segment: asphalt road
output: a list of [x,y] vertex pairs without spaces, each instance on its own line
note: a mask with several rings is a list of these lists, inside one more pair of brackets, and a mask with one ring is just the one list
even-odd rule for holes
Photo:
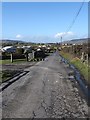
[[77,87],[77,83],[78,84],[73,77],[72,75],[71,77],[67,74],[71,72],[72,72],[64,63],[60,62],[60,58],[61,59],[58,52],[55,53],[45,59],[45,61],[41,61],[33,66],[26,69],[25,70],[29,71],[26,75],[22,77],[7,88],[2,92],[3,99],[2,100],[2,117],[5,118],[63,118],[61,117],[70,118],[84,118],[88,117],[88,106],[86,102],[80,93],[81,93]]

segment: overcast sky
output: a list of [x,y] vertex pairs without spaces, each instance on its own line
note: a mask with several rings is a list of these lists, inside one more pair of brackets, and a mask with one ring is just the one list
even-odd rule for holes
[[66,31],[69,26],[76,15],[82,3],[80,2],[11,2],[3,2],[2,5],[2,35],[3,39],[14,39],[27,41],[34,42],[60,42],[61,37],[61,35],[63,40],[69,40],[77,38],[83,38],[87,37],[88,33],[88,4],[89,3],[85,2],[83,7],[75,23],[71,29],[66,34]]

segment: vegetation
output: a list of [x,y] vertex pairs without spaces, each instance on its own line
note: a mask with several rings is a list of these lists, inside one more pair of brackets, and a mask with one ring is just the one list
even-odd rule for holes
[[17,48],[16,51],[17,54],[23,54],[24,53],[24,49],[22,48]]
[[88,81],[90,79],[88,79],[90,76],[90,68],[88,64],[87,63],[83,63],[78,57],[74,57],[72,54],[63,52],[61,50],[60,54],[72,64],[80,71],[81,75],[83,75],[85,79],[90,83],[90,81]]
[[19,74],[19,71],[11,70],[5,70],[1,72],[0,73],[0,83],[4,82],[9,79],[13,76],[15,76],[18,72]]
[[13,63],[11,63],[10,59],[6,60],[0,60],[0,64],[2,65],[6,64],[19,64],[27,61],[26,60],[25,58],[23,59],[15,59],[14,58]]

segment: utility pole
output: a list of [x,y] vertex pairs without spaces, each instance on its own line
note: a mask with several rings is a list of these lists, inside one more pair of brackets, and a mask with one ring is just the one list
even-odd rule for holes
[[62,48],[62,35],[61,37],[61,50]]

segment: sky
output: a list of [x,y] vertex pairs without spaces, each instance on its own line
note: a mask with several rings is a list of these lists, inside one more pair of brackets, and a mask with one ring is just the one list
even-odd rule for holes
[[83,6],[83,7],[72,28],[67,32],[66,31],[68,27],[69,27],[76,15],[82,3],[80,2],[3,2],[2,5],[2,38],[5,39],[21,40],[29,42],[60,42],[61,40],[61,36],[63,41],[79,38],[84,38],[88,36],[88,4],[86,1]]

